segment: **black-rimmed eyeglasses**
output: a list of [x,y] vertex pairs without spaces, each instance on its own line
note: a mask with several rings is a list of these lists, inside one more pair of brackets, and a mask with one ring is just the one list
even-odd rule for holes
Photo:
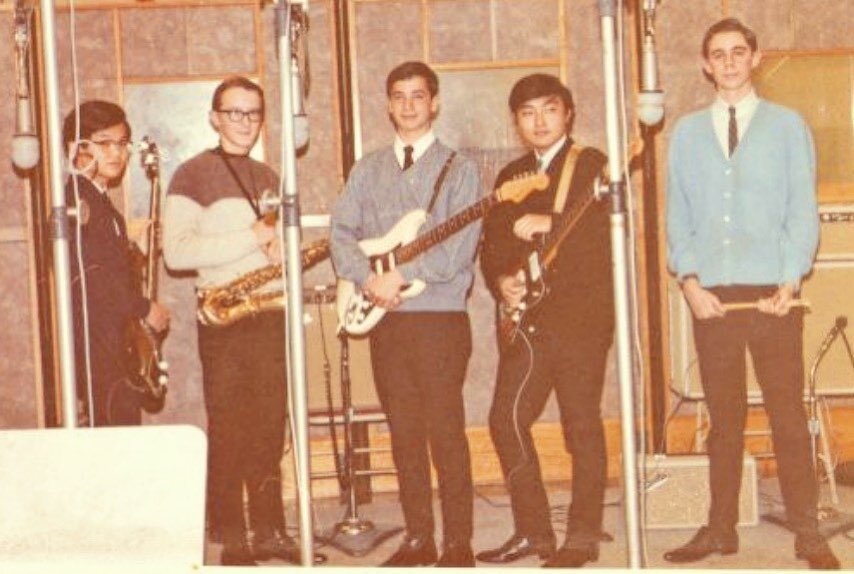
[[252,110],[230,109],[221,109],[215,111],[225,114],[231,122],[237,123],[241,122],[247,117],[251,123],[258,123],[262,121],[263,117],[263,111],[258,109]]

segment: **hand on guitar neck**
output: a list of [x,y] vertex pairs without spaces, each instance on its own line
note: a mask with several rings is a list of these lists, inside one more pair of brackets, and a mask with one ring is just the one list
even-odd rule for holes
[[144,322],[156,332],[160,333],[164,331],[168,328],[170,319],[170,314],[167,308],[155,301],[151,301],[149,311],[147,315],[144,319]]

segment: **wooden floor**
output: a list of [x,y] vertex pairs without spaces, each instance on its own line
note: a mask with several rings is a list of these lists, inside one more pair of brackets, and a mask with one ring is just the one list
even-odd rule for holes
[[[761,518],[756,526],[740,526],[740,552],[730,556],[715,556],[691,565],[689,568],[785,570],[806,569],[806,563],[795,558],[793,547],[794,536],[785,528]],[[475,552],[500,545],[512,531],[512,522],[506,494],[499,488],[478,488],[475,503],[475,534],[473,544]],[[317,541],[315,549],[329,555],[328,566],[375,566],[383,561],[397,548],[401,535],[397,534],[360,556],[353,556],[341,549],[358,550],[370,548],[369,535],[339,535],[334,543]],[[611,486],[606,493],[605,529],[615,540],[601,544],[599,560],[587,567],[623,569],[628,565],[621,488]],[[693,533],[694,529],[648,529],[643,536],[643,563],[650,569],[674,569],[662,557],[664,552],[687,541]],[[359,508],[358,516],[374,523],[380,533],[392,528],[402,528],[402,518],[396,496],[392,494],[380,494],[370,503]],[[346,509],[334,498],[314,502],[315,532],[328,533],[345,515]],[[779,490],[775,479],[760,479],[757,492],[760,515],[781,510]],[[550,485],[554,527],[561,542],[569,495],[564,485]],[[854,539],[841,532],[830,538],[831,546],[846,569],[854,569]],[[854,487],[839,486],[840,503],[835,509],[854,517]],[[206,550],[206,564],[217,564],[221,546],[209,543]],[[505,567],[538,568],[541,562],[534,556]],[[289,527],[296,536],[296,521],[293,515],[293,508],[289,508]],[[827,505],[827,486],[822,488],[822,504]],[[265,566],[285,566],[281,561],[268,561]],[[478,563],[479,567],[496,567]],[[825,521],[822,525],[829,526],[831,521]]]

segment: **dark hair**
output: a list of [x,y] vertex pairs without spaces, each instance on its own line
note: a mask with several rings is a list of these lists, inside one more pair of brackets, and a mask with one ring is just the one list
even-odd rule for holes
[[538,73],[526,76],[517,81],[511,90],[508,101],[511,112],[515,113],[524,103],[530,100],[546,96],[558,96],[564,103],[568,111],[574,111],[573,99],[570,90],[554,75]]
[[415,77],[421,77],[425,79],[431,97],[435,97],[439,91],[439,81],[437,76],[433,70],[423,62],[417,61],[407,61],[395,67],[388,75],[386,81],[386,90],[387,96],[391,96],[392,87],[395,82]]
[[62,135],[64,147],[68,151],[72,143],[80,139],[89,139],[95,132],[121,124],[127,129],[128,139],[131,135],[131,129],[124,111],[121,107],[114,103],[100,100],[91,100],[80,104],[78,110],[72,110],[64,119]]
[[222,103],[223,94],[229,89],[237,87],[257,93],[261,101],[261,112],[264,113],[265,109],[265,101],[263,89],[257,84],[246,77],[234,75],[227,78],[220,83],[214,91],[212,98],[211,109],[215,111],[219,111]]
[[708,28],[703,38],[701,50],[703,58],[708,58],[709,46],[712,39],[716,34],[727,32],[737,32],[742,35],[753,52],[757,51],[758,47],[757,37],[754,31],[739,20],[735,18],[727,18],[719,21]]

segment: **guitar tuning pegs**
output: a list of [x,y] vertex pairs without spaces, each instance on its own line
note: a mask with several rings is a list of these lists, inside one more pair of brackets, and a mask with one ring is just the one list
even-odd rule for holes
[[169,367],[169,365],[168,361],[164,360],[160,360],[157,364],[158,368],[162,371],[167,371]]
[[161,386],[166,386],[168,382],[168,378],[165,374],[161,374],[158,378],[158,384]]

